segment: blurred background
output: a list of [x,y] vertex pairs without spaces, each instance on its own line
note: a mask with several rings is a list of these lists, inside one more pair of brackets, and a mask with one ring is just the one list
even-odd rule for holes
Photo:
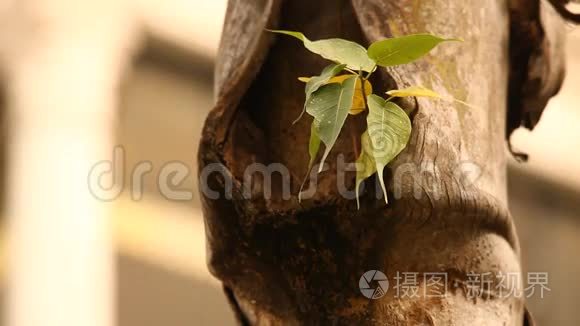
[[[134,200],[128,191],[123,191],[115,200],[104,204],[112,215],[115,260],[111,262],[117,282],[117,288],[112,290],[116,298],[116,308],[112,313],[114,321],[120,326],[197,325],[234,325],[234,320],[218,282],[207,271],[205,264],[204,230],[195,175],[197,145],[205,116],[212,107],[212,73],[227,0],[182,0],[164,1],[146,0],[134,1],[127,6],[108,0],[82,11],[70,24],[86,24],[104,16],[97,16],[100,10],[129,10],[136,19],[126,30],[136,29],[115,45],[121,48],[131,48],[132,56],[112,58],[127,61],[129,69],[122,71],[122,82],[114,87],[115,126],[111,145],[122,145],[126,168],[145,162],[151,163],[152,171],[143,177],[143,194],[139,200]],[[525,271],[549,272],[549,291],[543,299],[536,296],[528,303],[540,325],[580,325],[580,315],[576,310],[580,295],[580,286],[574,277],[580,274],[580,260],[575,257],[580,245],[580,150],[580,30],[568,30],[568,75],[561,93],[551,101],[538,127],[532,132],[520,130],[513,136],[514,147],[531,155],[528,164],[509,163],[509,189],[510,207],[516,220],[522,247]],[[173,162],[186,163],[191,172],[183,181],[173,185],[175,190],[193,191],[193,196],[180,201],[168,200],[159,190],[157,177],[162,167]],[[0,302],[4,302],[7,285],[14,281],[4,270],[6,265],[5,231],[9,228],[4,221],[0,236],[0,276]],[[50,1],[38,1],[50,15],[40,14],[41,28],[68,19],[59,13],[62,8],[52,9]],[[11,23],[1,18],[2,9],[9,13],[14,1],[0,0],[0,30]],[[9,87],[10,76],[0,80],[4,95],[20,91]],[[5,140],[7,128],[12,128],[11,117],[4,115],[1,121]],[[102,25],[89,23],[91,30],[103,25],[119,27],[106,20]],[[4,168],[10,160],[6,149],[1,161]],[[61,5],[74,6],[74,1],[52,1]],[[118,37],[109,30],[98,37]],[[16,69],[3,74],[7,76],[23,71]],[[128,187],[131,181],[127,177],[123,182]],[[11,41],[0,37],[0,43]],[[57,34],[60,27],[50,30]],[[5,97],[0,93],[0,105]]]

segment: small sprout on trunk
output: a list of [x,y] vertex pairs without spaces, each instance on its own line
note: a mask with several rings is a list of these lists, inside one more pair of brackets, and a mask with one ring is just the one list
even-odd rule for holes
[[[429,34],[417,34],[383,40],[374,43],[367,49],[352,41],[336,38],[312,41],[300,32],[275,30],[269,32],[288,35],[300,40],[308,50],[334,63],[325,68],[319,76],[309,77],[299,77],[300,81],[305,83],[305,102],[301,113],[295,123],[306,113],[313,117],[309,146],[309,155],[308,176],[318,155],[321,142],[325,145],[318,172],[321,172],[324,163],[339,136],[349,114],[356,115],[367,111],[367,129],[361,137],[361,152],[356,162],[356,183],[357,205],[360,209],[358,196],[361,183],[376,173],[388,205],[387,190],[383,178],[384,168],[406,148],[413,127],[406,112],[391,100],[398,97],[418,97],[443,98],[435,92],[419,85],[403,89],[387,91],[387,100],[373,94],[373,87],[369,79],[378,67],[389,67],[411,63],[427,54],[441,43],[462,40],[444,38]],[[300,189],[299,200],[306,180],[307,176]],[[465,102],[453,99],[468,106]]]

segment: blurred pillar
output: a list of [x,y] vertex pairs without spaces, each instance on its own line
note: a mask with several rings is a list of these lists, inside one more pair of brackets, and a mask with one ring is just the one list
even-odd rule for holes
[[9,260],[8,264],[7,321],[8,326],[108,326],[114,324],[114,258],[108,210],[110,204],[99,200],[89,192],[88,177],[92,165],[112,157],[114,141],[116,91],[121,72],[131,52],[128,21],[120,7],[111,2],[63,1],[19,2],[0,15],[4,29],[0,34],[0,61],[7,78],[10,135],[8,143],[8,193],[7,200]]

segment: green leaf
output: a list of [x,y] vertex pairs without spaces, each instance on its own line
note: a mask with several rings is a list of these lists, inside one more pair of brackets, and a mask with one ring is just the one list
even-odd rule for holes
[[419,97],[423,97],[442,98],[439,94],[429,89],[419,86],[412,86],[407,88],[398,90],[392,90],[385,93],[392,97],[413,97],[411,96]]
[[441,43],[447,41],[462,41],[458,39],[447,39],[429,34],[415,34],[396,38],[392,38],[376,42],[371,45],[368,50],[368,56],[380,66],[386,67],[410,63],[420,58],[430,52],[435,47]]
[[355,189],[357,204],[357,206],[360,210],[359,193],[359,189],[362,182],[371,176],[377,171],[376,167],[376,163],[373,157],[373,153],[371,141],[367,130],[362,134],[361,139],[362,150],[360,155],[356,162],[356,184]]
[[304,186],[307,180],[315,160],[319,151],[321,141],[317,133],[314,123],[312,123],[309,144],[309,153],[310,159],[307,173],[301,185],[298,196],[298,201],[301,202],[302,192]]
[[309,143],[309,154],[310,158],[309,165],[309,170],[311,169],[313,165],[319,150],[321,141],[320,136],[319,138],[314,122],[311,127],[311,131]]
[[300,32],[291,31],[281,30],[270,30],[268,29],[269,32],[288,35],[296,38],[304,42],[307,40],[308,40],[304,34]]
[[386,165],[392,161],[406,146],[409,140],[411,132],[411,123],[409,118],[402,108],[392,102],[389,102],[376,95],[369,95],[367,98],[369,109],[369,113],[367,117],[368,133],[372,145],[373,157],[375,161],[378,177],[385,196],[385,200],[388,204],[387,193],[383,178],[383,171]]
[[353,102],[357,76],[346,79],[342,84],[333,83],[322,86],[318,91],[314,92],[309,100],[306,104],[306,111],[314,117],[314,126],[318,135],[326,148],[320,164],[319,172],[321,172],[325,161],[335,143],[348,115]]
[[327,39],[315,41],[311,41],[303,34],[299,32],[279,30],[268,30],[271,32],[288,35],[296,38],[303,42],[305,47],[312,52],[317,54],[328,60],[330,60],[340,64],[346,64],[349,69],[358,70],[362,70],[370,73],[375,67],[377,63],[370,59],[365,48],[362,46],[354,42],[338,38]]
[[313,93],[317,91],[321,87],[326,84],[335,76],[343,70],[347,66],[343,64],[337,65],[338,64],[333,64],[326,67],[322,72],[320,76],[313,77],[309,79],[305,87],[305,92],[306,96],[305,103],[303,110],[299,117],[293,122],[294,124],[300,120],[306,110],[306,104],[310,99]]
[[[366,95],[373,93],[373,88],[371,83],[368,79],[364,82],[365,88],[363,93],[361,79],[357,78],[355,93],[353,104],[348,114],[357,115],[363,112],[366,108]],[[341,83],[345,80],[353,76],[353,74],[346,74],[342,75],[339,75],[331,78],[327,83]],[[306,83],[313,79],[312,78],[306,77],[298,77],[299,80]]]

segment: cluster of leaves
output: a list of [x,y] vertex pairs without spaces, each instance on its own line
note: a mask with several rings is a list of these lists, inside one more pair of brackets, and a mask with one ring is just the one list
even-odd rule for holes
[[306,83],[305,90],[306,99],[303,110],[297,120],[301,118],[305,112],[313,117],[309,146],[309,170],[312,169],[322,142],[325,146],[318,173],[322,171],[323,164],[331,151],[349,114],[356,115],[368,110],[367,121],[367,129],[361,136],[361,153],[357,160],[356,190],[358,206],[358,195],[360,184],[365,180],[377,172],[386,202],[388,203],[386,188],[382,176],[385,166],[395,158],[406,146],[409,140],[412,128],[410,120],[405,111],[391,100],[398,97],[420,96],[438,98],[438,94],[431,90],[418,86],[397,90],[388,91],[386,99],[374,94],[369,78],[376,70],[378,66],[387,67],[410,63],[422,57],[442,42],[449,41],[457,41],[457,39],[447,39],[429,34],[417,34],[383,40],[374,43],[367,49],[357,43],[337,38],[312,41],[300,32],[275,30],[271,32],[289,35],[303,42],[306,49],[333,62],[323,70],[320,76],[299,79]]

